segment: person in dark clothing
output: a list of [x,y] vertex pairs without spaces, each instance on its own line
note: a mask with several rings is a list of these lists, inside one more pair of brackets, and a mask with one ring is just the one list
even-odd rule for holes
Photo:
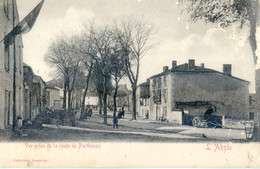
[[213,109],[210,105],[204,114],[204,116],[207,115],[211,115],[213,113]]
[[145,116],[145,119],[149,119],[149,113],[147,112]]
[[60,125],[64,125],[65,119],[65,111],[66,110],[63,109],[59,110],[58,114],[59,118],[59,123]]
[[124,112],[124,107],[122,107],[121,112],[121,117],[124,118],[125,110]]
[[118,128],[118,119],[116,115],[114,115],[113,118],[113,128]]
[[92,116],[92,110],[89,106],[89,108],[87,112],[87,116],[90,117]]
[[124,112],[124,107],[122,107],[120,112],[120,110],[119,109],[118,116],[116,117],[120,118],[124,118],[125,110]]
[[69,118],[72,126],[75,126],[75,117],[76,111],[71,110],[71,112],[69,114]]
[[220,123],[218,121],[218,120],[217,116],[212,115],[212,113],[216,112],[216,107],[214,106],[210,106],[208,107],[207,108],[207,109],[204,114],[204,120],[205,120],[207,121],[208,127],[216,127],[216,124],[220,124],[221,122]]

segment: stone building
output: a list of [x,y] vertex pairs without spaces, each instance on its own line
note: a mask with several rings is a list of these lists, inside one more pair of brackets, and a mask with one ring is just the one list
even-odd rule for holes
[[23,67],[24,71],[24,107],[23,120],[27,120],[31,121],[35,119],[39,113],[41,113],[44,109],[46,102],[45,97],[46,99],[46,93],[45,89],[46,85],[45,83],[40,76],[35,75],[31,67],[25,64],[24,65]]
[[99,99],[97,95],[98,94],[96,94],[92,92],[88,92],[85,99],[85,106],[89,106],[93,108],[97,108],[99,103]]
[[56,110],[58,110],[62,108],[62,101],[60,93],[61,95],[61,89],[57,87],[47,86],[46,87],[46,97],[47,101],[46,106],[49,108]]
[[146,82],[142,83],[139,86],[138,84],[137,91],[137,111],[140,117],[141,116],[143,118],[147,118],[147,119],[149,118],[150,110],[150,83],[149,78]]
[[[0,85],[0,129],[5,129],[13,124],[13,106],[14,104],[13,99],[14,89],[13,91],[14,63],[14,55],[16,59],[15,87],[16,86],[15,94],[16,98],[15,100],[16,110],[16,117],[23,116],[21,112],[24,112],[23,107],[23,49],[22,36],[18,35],[15,39],[15,43],[11,42],[6,44],[3,40],[0,45],[0,80],[1,78]],[[12,30],[14,25],[18,24],[19,20],[16,1],[6,0],[1,0],[0,3],[0,38],[1,40]]]
[[203,115],[207,109],[207,106],[214,106],[217,115],[229,117],[235,119],[247,119],[249,111],[249,82],[232,76],[231,69],[231,65],[223,64],[223,72],[221,72],[206,68],[202,63],[200,67],[195,65],[195,60],[189,60],[189,63],[178,65],[176,61],[172,61],[172,67],[170,70],[166,65],[163,69],[162,73],[150,77],[150,85],[151,105],[150,103],[151,118],[155,120],[163,117],[167,119],[168,121],[181,124],[182,122],[182,113],[184,112],[193,115]]

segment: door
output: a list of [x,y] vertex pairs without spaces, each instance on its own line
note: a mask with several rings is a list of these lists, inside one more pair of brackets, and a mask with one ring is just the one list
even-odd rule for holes
[[159,110],[159,106],[156,106],[156,120],[159,120],[159,116],[160,112]]
[[5,127],[9,126],[10,124],[10,94],[11,96],[10,91],[7,91],[6,89],[5,94],[5,122],[4,120]]

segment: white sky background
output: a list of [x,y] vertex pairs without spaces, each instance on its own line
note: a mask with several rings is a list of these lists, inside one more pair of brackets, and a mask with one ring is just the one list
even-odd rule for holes
[[[195,59],[196,66],[205,63],[205,67],[217,70],[222,72],[222,68],[223,64],[232,64],[232,75],[247,80],[251,82],[250,88],[250,92],[254,92],[254,72],[253,59],[250,46],[245,33],[236,34],[231,28],[223,30],[211,24],[206,24],[202,21],[195,24],[187,24],[187,17],[181,14],[180,8],[176,4],[176,0],[45,0],[43,7],[33,28],[29,33],[23,35],[24,51],[24,62],[31,66],[36,74],[41,76],[46,81],[50,80],[55,77],[54,69],[44,62],[44,56],[52,40],[62,32],[67,33],[76,32],[80,32],[84,23],[94,19],[99,23],[111,23],[121,18],[132,17],[142,17],[155,28],[156,34],[153,41],[158,44],[141,60],[141,66],[139,83],[146,81],[146,79],[153,75],[161,72],[164,66],[171,66],[171,61],[176,60],[178,65],[188,62],[188,59]],[[17,0],[20,20],[24,18],[41,0]]]

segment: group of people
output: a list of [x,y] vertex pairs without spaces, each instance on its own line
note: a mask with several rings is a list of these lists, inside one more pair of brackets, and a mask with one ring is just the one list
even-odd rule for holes
[[86,117],[91,117],[92,115],[92,108],[89,106],[88,105],[84,112],[80,114],[80,120],[83,120],[88,118]]

